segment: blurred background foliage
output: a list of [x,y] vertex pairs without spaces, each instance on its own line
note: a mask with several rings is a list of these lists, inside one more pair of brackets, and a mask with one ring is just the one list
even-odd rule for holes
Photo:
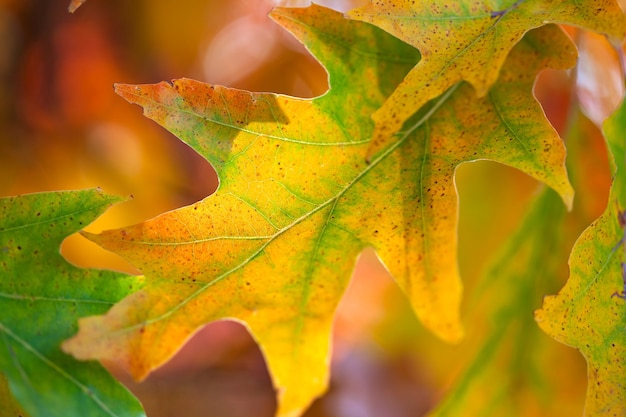
[[[291,36],[266,17],[273,4],[306,5],[306,0],[179,0],[90,0],[73,15],[67,13],[68,0],[0,0],[0,195],[100,186],[107,192],[134,197],[112,209],[87,229],[93,232],[143,221],[160,213],[200,200],[216,190],[218,177],[208,163],[167,132],[141,116],[141,110],[113,94],[112,83],[151,83],[185,77],[238,88],[310,97],[322,94],[327,88],[327,73]],[[334,336],[331,390],[314,404],[306,416],[365,417],[373,416],[412,417],[431,413],[463,373],[485,351],[485,342],[496,331],[503,335],[494,350],[501,353],[497,360],[487,355],[483,365],[507,374],[513,361],[540,366],[540,382],[520,376],[505,390],[510,404],[527,404],[506,413],[496,407],[482,415],[543,416],[562,410],[564,415],[582,415],[586,385],[586,366],[581,355],[551,339],[531,323],[528,338],[508,334],[522,323],[529,323],[544,294],[556,293],[567,278],[567,255],[577,235],[604,210],[610,182],[605,146],[598,127],[623,96],[623,76],[616,51],[603,37],[567,29],[580,48],[580,67],[567,72],[545,71],[537,81],[536,94],[556,129],[567,139],[571,178],[577,193],[574,210],[563,219],[557,248],[544,256],[558,267],[537,283],[532,271],[520,267],[515,279],[532,281],[533,293],[523,298],[508,293],[506,283],[488,281],[486,272],[510,235],[515,232],[542,186],[517,171],[491,162],[466,163],[456,171],[460,202],[459,229],[459,263],[466,290],[463,308],[468,337],[458,346],[445,345],[423,330],[392,280],[371,250],[363,253],[356,264],[353,280],[338,312]],[[149,417],[181,416],[272,416],[275,405],[274,392],[260,352],[243,327],[232,322],[217,322],[202,328],[173,360],[140,384],[132,381],[112,364],[106,364],[143,402]],[[75,235],[64,241],[63,254],[76,265],[136,272],[127,263]],[[484,391],[469,389],[471,400],[476,406],[495,402]],[[353,0],[319,2],[344,10],[359,3]],[[516,315],[504,321],[495,319],[505,306],[515,309]],[[524,352],[525,358],[506,356],[512,350]]]

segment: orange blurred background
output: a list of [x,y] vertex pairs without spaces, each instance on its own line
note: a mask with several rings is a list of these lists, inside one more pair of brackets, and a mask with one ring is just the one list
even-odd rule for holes
[[[313,97],[327,90],[327,74],[299,43],[266,16],[275,2],[268,0],[181,0],[174,3],[168,0],[89,0],[73,14],[66,13],[69,0],[0,0],[0,195],[101,186],[106,192],[133,197],[110,210],[87,229],[94,232],[135,223],[206,197],[218,187],[217,175],[207,162],[167,132],[141,115],[141,109],[127,103],[113,93],[113,83],[151,83],[185,77],[238,88]],[[376,416],[421,416],[434,407],[471,357],[469,348],[480,342],[486,324],[479,320],[468,324],[468,339],[458,346],[447,346],[424,331],[373,252],[368,250],[359,258],[352,283],[339,309],[334,337],[333,373],[330,392],[314,404],[307,416],[363,417]],[[274,392],[261,355],[248,333],[236,323],[218,322],[201,329],[172,361],[138,385],[111,364],[106,365],[141,398],[149,417],[182,416],[272,416],[275,405]],[[467,296],[469,300],[489,261],[516,227],[540,185],[525,175],[495,163],[482,162],[460,166],[456,176],[460,198],[459,261]],[[571,123],[570,102],[581,100],[591,120],[599,124],[622,97],[623,76],[613,51],[603,38],[569,31],[578,40],[587,65],[577,72],[544,72],[538,83],[536,93],[558,131],[564,134]],[[578,232],[603,211],[610,179],[603,142],[596,127],[581,115],[586,158],[575,163],[587,164],[572,176],[581,184],[572,223]],[[586,379],[585,361],[578,354],[545,336],[548,347],[564,362],[552,373],[567,370],[559,400],[568,400],[570,409],[582,411]],[[111,268],[136,273],[126,262],[75,235],[64,241],[63,254],[78,266]],[[618,77],[605,96],[593,82]],[[345,10],[359,1],[328,1],[322,3]],[[284,0],[282,4],[303,5],[305,0]],[[575,99],[571,93],[577,79],[580,86]],[[527,308],[529,316],[541,302]],[[472,316],[468,302],[463,309]],[[575,233],[568,237],[571,247]],[[598,73],[607,69],[612,75]]]

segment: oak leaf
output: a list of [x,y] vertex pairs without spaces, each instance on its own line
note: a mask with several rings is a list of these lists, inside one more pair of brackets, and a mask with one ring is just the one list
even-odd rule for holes
[[78,317],[105,313],[114,303],[140,288],[142,279],[108,271],[85,270],[74,267],[62,258],[59,252],[62,239],[86,226],[120,198],[104,194],[98,189],[80,191],[31,194],[0,199],[0,371],[6,378],[14,396],[31,417],[46,416],[143,416],[144,412],[138,401],[98,364],[79,362],[62,352],[59,346],[61,342],[76,332]]
[[542,308],[534,314],[540,327],[549,335],[561,342],[577,348],[587,360],[588,370],[588,385],[585,416],[626,415],[626,270],[624,266],[626,262],[626,150],[623,133],[626,129],[626,106],[623,102],[621,106],[604,124],[603,130],[610,152],[611,169],[613,177],[608,204],[604,213],[583,232],[576,242],[569,259],[570,276],[566,284],[557,295],[545,297]]
[[377,129],[368,155],[374,155],[394,140],[393,136],[410,116],[426,103],[463,79],[470,83],[479,97],[485,96],[498,77],[502,66],[512,47],[530,30],[551,22],[577,26],[610,35],[621,41],[626,35],[626,17],[615,0],[586,0],[582,1],[544,0],[510,0],[497,3],[499,7],[494,8],[494,2],[467,0],[454,2],[399,0],[370,0],[367,5],[346,13],[350,18],[365,21],[376,25],[417,48],[424,57],[407,76],[381,108],[373,114]]
[[520,169],[553,187],[569,205],[573,196],[564,167],[565,148],[530,93],[536,73],[546,66],[569,67],[575,60],[575,50],[567,37],[554,25],[532,33],[516,48],[496,88],[479,101],[466,83],[451,89],[428,105],[396,142],[368,162],[366,157],[373,126],[370,116],[419,58],[418,51],[371,25],[343,19],[340,14],[318,6],[305,9],[276,9],[272,17],[290,31],[316,55],[329,71],[330,91],[312,100],[230,89],[186,79],[152,85],[118,85],[115,90],[206,158],[218,171],[221,185],[215,194],[198,203],[162,215],[140,224],[87,237],[124,257],[145,274],[146,286],[111,309],[107,315],[80,320],[80,332],[63,347],[80,359],[117,359],[139,380],[170,358],[193,333],[207,322],[220,319],[238,320],[248,327],[263,352],[279,396],[279,416],[297,415],[327,388],[332,318],[359,252],[371,245],[407,296],[423,324],[444,339],[454,341],[462,337],[458,314],[461,292],[456,259],[457,200],[453,173],[460,163],[480,159],[492,159]]

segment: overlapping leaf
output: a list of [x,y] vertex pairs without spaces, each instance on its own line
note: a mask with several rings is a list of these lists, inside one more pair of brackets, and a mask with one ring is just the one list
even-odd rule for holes
[[626,301],[623,297],[626,283],[626,275],[624,267],[626,246],[624,241],[626,234],[624,221],[626,209],[626,148],[624,140],[626,129],[626,107],[623,103],[614,116],[605,122],[604,131],[611,154],[611,161],[614,177],[607,208],[603,215],[584,231],[575,244],[570,257],[570,278],[558,295],[545,298],[542,309],[536,312],[536,319],[542,329],[557,340],[580,350],[587,360],[589,378],[585,414],[589,416],[626,415]]
[[140,86],[119,85],[116,91],[128,100],[144,107],[144,113],[181,138],[214,165],[222,180],[216,194],[194,205],[170,212],[144,223],[90,237],[94,241],[128,259],[146,275],[146,288],[115,306],[107,315],[81,320],[79,334],[63,346],[79,358],[119,359],[136,378],[141,378],[168,359],[193,332],[207,322],[225,317],[245,322],[263,350],[279,396],[279,415],[297,415],[327,387],[331,319],[350,275],[356,255],[366,246],[373,246],[408,298],[423,323],[446,340],[458,340],[461,334],[458,317],[461,288],[455,257],[457,202],[453,179],[455,168],[462,162],[485,158],[512,165],[549,184],[570,204],[573,195],[564,170],[564,147],[530,94],[536,72],[548,65],[570,66],[575,58],[573,46],[558,28],[552,26],[531,34],[514,51],[497,87],[478,102],[468,84],[451,89],[424,109],[401,138],[367,163],[366,157],[373,126],[370,116],[419,58],[416,51],[374,27],[361,22],[343,20],[339,14],[317,6],[306,9],[278,9],[272,16],[292,32],[321,60],[329,71],[331,88],[327,95],[311,100],[239,91],[188,80]]
[[585,227],[602,212],[608,196],[604,195],[611,178],[603,162],[602,135],[582,113],[578,107],[574,106],[569,111],[567,133],[565,140],[568,145],[568,165],[577,195],[575,207],[567,216],[555,193],[545,189],[528,209],[525,219],[503,248],[467,302],[469,306],[467,320],[475,331],[466,339],[468,344],[475,340],[480,343],[463,347],[471,355],[466,358],[467,367],[441,403],[432,414],[438,416],[452,416],[464,414],[475,416],[510,415],[523,416],[582,415],[586,371],[577,351],[559,344],[540,331],[530,313],[540,305],[542,296],[557,291],[567,279],[567,257],[575,240]]
[[[469,364],[442,403],[432,412],[431,416],[447,416],[470,415],[475,416],[516,415],[521,416],[542,415],[570,414],[579,410],[569,408],[554,390],[554,372],[548,371],[549,366],[556,367],[546,342],[550,341],[537,327],[533,320],[532,310],[540,301],[543,294],[553,289],[561,268],[560,261],[566,253],[562,244],[565,209],[553,190],[544,190],[533,204],[525,219],[491,267],[481,283],[477,304],[488,310],[487,337],[477,348]],[[479,312],[471,318],[482,324]]]
[[119,198],[109,196],[98,190],[34,194],[0,199],[0,370],[6,377],[12,392],[31,417],[46,416],[144,416],[140,403],[98,364],[79,362],[60,351],[60,343],[76,331],[78,317],[101,314],[125,296],[140,288],[140,279],[106,271],[88,271],[79,269],[67,263],[59,254],[60,244],[65,237],[79,230],[92,221]]
[[373,117],[376,122],[376,130],[369,154],[374,154],[393,141],[392,137],[409,117],[427,102],[462,80],[468,81],[474,88],[479,97],[485,96],[496,80],[508,53],[527,31],[550,22],[569,24],[608,34],[621,40],[626,34],[626,18],[615,0],[592,0],[574,1],[552,0],[460,1],[455,2],[398,0],[372,0],[365,6],[348,13],[349,17],[375,24],[419,49],[423,58],[410,73]]

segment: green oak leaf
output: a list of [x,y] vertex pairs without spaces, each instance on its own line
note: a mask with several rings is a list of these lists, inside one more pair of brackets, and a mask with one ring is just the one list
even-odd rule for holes
[[626,416],[626,301],[624,293],[626,284],[626,273],[624,267],[626,260],[625,224],[626,200],[626,148],[625,144],[626,120],[626,105],[622,104],[616,113],[605,122],[603,129],[610,153],[611,170],[613,177],[608,203],[605,212],[584,231],[576,242],[569,259],[570,276],[566,284],[557,295],[545,297],[542,308],[534,313],[539,326],[548,334],[560,342],[576,348],[584,355],[588,365],[588,386],[585,412],[586,416]]
[[80,269],[68,263],[59,253],[61,243],[66,236],[79,231],[121,198],[108,195],[97,189],[90,190],[42,193],[10,197],[0,199],[0,371],[8,381],[12,393],[30,417],[58,416],[69,417],[132,417],[145,415],[140,403],[99,364],[92,362],[80,362],[61,351],[59,343],[76,332],[78,317],[105,313],[113,304],[141,287],[141,278],[108,271]]

